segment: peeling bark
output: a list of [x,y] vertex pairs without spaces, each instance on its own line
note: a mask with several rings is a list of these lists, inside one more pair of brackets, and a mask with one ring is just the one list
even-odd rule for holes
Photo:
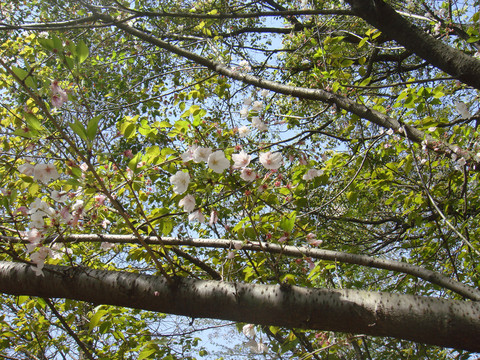
[[372,292],[352,290],[312,289],[293,286],[263,285],[196,280],[184,278],[177,278],[174,285],[169,285],[167,281],[160,277],[132,273],[57,266],[44,266],[44,276],[36,276],[30,265],[10,262],[0,262],[0,292],[13,295],[27,295],[54,298],[65,298],[86,301],[98,304],[108,304],[199,318],[213,318],[268,325],[296,328],[325,330],[367,334],[375,336],[388,336],[430,344],[472,351],[480,351],[480,303],[476,302],[437,299],[410,295]]

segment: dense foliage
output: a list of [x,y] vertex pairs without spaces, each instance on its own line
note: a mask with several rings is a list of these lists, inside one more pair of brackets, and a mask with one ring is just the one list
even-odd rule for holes
[[[473,0],[372,1],[350,0],[254,1],[250,2],[222,1],[29,0],[0,2],[1,165],[0,170],[0,260],[32,264],[32,276],[43,277],[52,265],[152,274],[171,281],[177,277],[258,284],[296,285],[303,288],[359,289],[467,301],[480,299],[394,267],[398,261],[437,273],[476,292],[479,287],[480,152],[478,102],[480,40],[478,2]],[[0,357],[11,359],[146,359],[217,358],[191,329],[194,321],[179,324],[169,336],[161,335],[171,318],[165,314],[65,299],[5,295],[1,303]],[[238,358],[252,352],[275,358],[439,359],[471,356],[463,349],[449,349],[387,337],[238,323],[237,327],[247,343],[243,349],[224,350],[223,357]],[[408,24],[398,38],[394,22],[374,16],[391,7]],[[312,247],[353,255],[329,259],[304,255]],[[354,255],[391,261],[391,267],[380,268]],[[271,251],[266,244],[296,247],[297,253]],[[221,239],[214,247],[209,239]]]

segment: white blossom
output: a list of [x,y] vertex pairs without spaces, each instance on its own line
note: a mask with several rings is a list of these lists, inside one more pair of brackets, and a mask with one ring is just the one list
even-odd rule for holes
[[264,98],[269,96],[270,92],[269,90],[263,89],[261,92],[261,96],[264,97]]
[[244,180],[250,182],[255,180],[257,175],[256,172],[249,168],[243,168],[241,172],[240,177]]
[[273,153],[271,152],[268,152],[260,154],[260,161],[263,166],[267,169],[273,170],[278,168],[281,167],[283,160],[282,155],[278,152]]
[[248,107],[249,106],[252,104],[252,98],[250,97],[248,97],[244,99],[243,104]]
[[247,60],[241,60],[239,64],[240,68],[246,72],[247,72],[251,71],[251,67]]
[[463,119],[467,119],[471,117],[472,117],[467,105],[462,101],[455,101],[455,107],[458,113],[460,114]]
[[191,213],[188,217],[189,221],[194,222],[192,221],[197,221],[200,223],[204,223],[205,221],[205,217],[201,211],[199,210],[196,211]]
[[232,155],[232,159],[234,162],[234,168],[244,168],[248,166],[250,162],[251,158],[251,156],[247,154],[243,149],[239,154],[234,154]]
[[18,171],[22,174],[28,176],[33,176],[34,170],[34,165],[26,163],[27,164],[23,164],[18,167]]
[[254,338],[256,334],[255,332],[254,325],[252,324],[247,324],[243,326],[242,331],[244,335],[248,338]]
[[223,151],[219,150],[214,152],[209,156],[208,161],[208,165],[210,169],[217,173],[221,173],[230,166],[230,162],[225,156]]
[[195,198],[193,195],[189,194],[187,195],[179,201],[178,205],[183,207],[184,211],[190,213],[195,209],[196,203]]
[[311,169],[309,169],[303,176],[303,180],[308,181],[313,179],[316,177],[323,175],[323,170]]
[[249,135],[250,134],[250,130],[247,126],[243,126],[238,129],[238,133],[240,137],[245,137]]
[[63,202],[67,201],[68,197],[66,193],[60,193],[59,191],[55,190],[53,190],[50,195],[53,200],[57,202]]
[[182,161],[186,163],[187,162],[191,160],[193,160],[193,156],[195,151],[197,147],[198,146],[190,146],[184,153],[180,155],[182,159]]
[[263,103],[260,101],[255,101],[254,103],[253,101],[252,109],[253,111],[260,112],[263,108]]
[[193,154],[193,159],[195,163],[199,163],[203,161],[208,163],[208,159],[212,152],[212,149],[208,147],[199,147],[197,148],[196,148]]
[[249,111],[247,107],[243,107],[240,111],[240,116],[243,118],[247,118],[249,113]]
[[45,184],[49,182],[50,180],[54,180],[58,179],[60,175],[59,174],[56,169],[56,167],[52,164],[37,164],[36,166],[35,164],[33,175],[35,180],[39,181]]
[[252,126],[258,130],[261,131],[266,131],[268,130],[268,126],[262,121],[261,121],[259,117],[252,117]]
[[100,246],[102,250],[107,251],[114,248],[115,246],[115,244],[110,242],[102,242]]
[[177,171],[175,175],[170,176],[170,181],[173,186],[173,191],[178,194],[183,194],[187,189],[190,182],[190,177],[188,173],[180,170],[178,171]]

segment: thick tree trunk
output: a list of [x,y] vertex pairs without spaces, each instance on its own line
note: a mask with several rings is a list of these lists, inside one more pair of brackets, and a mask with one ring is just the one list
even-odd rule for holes
[[293,286],[264,285],[195,280],[183,278],[176,279],[175,285],[171,286],[161,277],[122,272],[52,266],[44,266],[44,276],[36,276],[30,265],[10,262],[0,262],[0,292],[15,295],[28,295],[52,298],[66,298],[86,301],[99,304],[108,304],[201,318],[217,318],[250,323],[297,328],[326,330],[394,337],[430,344],[480,352],[480,302],[446,300],[408,295],[349,290],[310,289]]
[[480,61],[462,52],[447,45],[431,36],[404,18],[382,0],[346,0],[351,6],[354,13],[379,30],[388,37],[394,40],[427,61],[431,64],[456,78],[464,83],[474,87],[480,90]]

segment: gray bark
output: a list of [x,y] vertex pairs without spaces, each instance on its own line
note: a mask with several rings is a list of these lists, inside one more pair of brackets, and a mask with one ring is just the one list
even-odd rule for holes
[[235,283],[177,278],[173,286],[160,277],[132,273],[56,266],[44,266],[44,276],[36,276],[30,265],[10,262],[0,262],[0,291],[6,294],[38,296],[52,298],[67,298],[101,304],[115,305],[199,318],[212,318],[259,324],[296,328],[325,330],[393,337],[429,344],[480,352],[480,303],[476,302],[438,299],[418,296],[350,290],[310,289],[300,287]]
[[474,87],[480,90],[480,61],[462,52],[447,45],[431,36],[404,18],[382,0],[346,0],[351,6],[354,13],[379,30],[388,37],[396,41],[407,49],[413,52],[431,64],[456,78],[464,83]]

